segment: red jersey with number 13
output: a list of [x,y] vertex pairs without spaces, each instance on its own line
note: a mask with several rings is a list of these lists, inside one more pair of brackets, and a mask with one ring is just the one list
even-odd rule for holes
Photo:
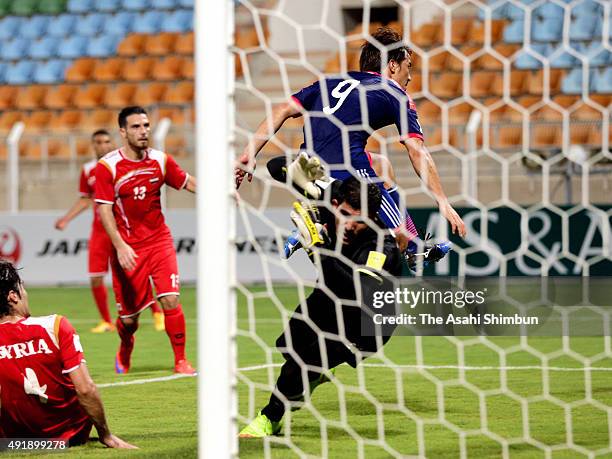
[[165,183],[176,189],[185,188],[189,176],[180,167],[172,157],[161,151],[149,149],[141,160],[129,160],[120,149],[106,154],[98,163],[95,170],[96,183],[95,190],[95,201],[100,204],[114,204],[113,211],[119,232],[124,241],[132,247],[141,247],[157,240],[162,236],[170,237],[170,233],[161,210],[160,188]]

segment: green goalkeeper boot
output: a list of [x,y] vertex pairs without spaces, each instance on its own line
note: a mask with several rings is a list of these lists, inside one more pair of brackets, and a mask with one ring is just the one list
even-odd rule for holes
[[239,438],[261,438],[278,434],[281,429],[281,422],[273,422],[266,416],[259,412],[256,418],[239,433]]

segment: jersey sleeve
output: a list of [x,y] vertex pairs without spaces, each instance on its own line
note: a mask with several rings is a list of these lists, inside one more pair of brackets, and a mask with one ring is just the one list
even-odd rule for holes
[[311,110],[315,102],[320,94],[320,85],[318,81],[313,84],[302,89],[298,92],[291,96],[294,102],[295,102],[306,110]]
[[424,141],[424,137],[421,126],[419,122],[416,107],[411,97],[406,94],[398,95],[394,92],[390,97],[392,100],[394,119],[397,128],[402,142],[410,138],[417,138]]
[[81,171],[79,183],[79,193],[84,197],[92,197],[92,191],[90,186],[89,185],[87,176],[83,167]]
[[166,166],[166,172],[164,182],[170,186],[178,190],[184,188],[186,184],[188,179],[188,175],[178,164],[171,155],[167,155]]
[[102,204],[114,204],[115,199],[115,195],[113,183],[113,178],[111,172],[105,164],[100,160],[94,170],[95,178],[96,176],[95,197],[95,202]]
[[78,368],[80,364],[84,361],[84,355],[79,336],[68,320],[64,317],[58,316],[56,320],[58,320],[60,324],[56,324],[56,330],[62,365],[62,373],[68,373]]

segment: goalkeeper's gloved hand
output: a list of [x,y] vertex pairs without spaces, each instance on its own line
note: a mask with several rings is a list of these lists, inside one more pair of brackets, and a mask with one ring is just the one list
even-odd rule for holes
[[309,157],[307,153],[302,151],[293,162],[290,163],[287,168],[287,175],[290,180],[305,191],[307,197],[311,197],[315,199],[319,199],[321,194],[321,189],[314,184],[315,180],[328,179],[325,175],[325,170],[318,158],[314,157]]
[[300,241],[303,247],[308,250],[315,246],[326,246],[330,244],[330,239],[328,235],[326,227],[320,223],[320,218],[318,209],[316,206],[298,202],[293,202],[293,210],[290,214],[291,219],[297,228],[300,234]]

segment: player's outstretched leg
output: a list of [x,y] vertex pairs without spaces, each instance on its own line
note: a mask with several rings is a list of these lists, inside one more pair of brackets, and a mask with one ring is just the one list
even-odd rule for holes
[[104,284],[104,280],[103,276],[93,276],[90,278],[92,294],[102,320],[98,325],[90,331],[94,333],[98,333],[111,332],[115,330],[110,314],[108,303],[108,296],[106,287]]
[[157,303],[153,303],[150,308],[152,313],[153,319],[154,329],[157,331],[165,331],[165,324],[164,315],[162,309]]
[[186,334],[185,319],[181,304],[179,303],[177,295],[167,295],[159,299],[162,306],[165,319],[165,328],[173,350],[175,359],[174,372],[177,373],[193,375],[197,372],[186,359],[185,352]]
[[137,316],[133,318],[117,318],[116,323],[117,329],[120,339],[120,345],[119,350],[116,355],[115,364],[115,371],[119,374],[125,374],[129,372],[131,356],[134,346],[135,338],[134,334],[138,328],[138,318]]

